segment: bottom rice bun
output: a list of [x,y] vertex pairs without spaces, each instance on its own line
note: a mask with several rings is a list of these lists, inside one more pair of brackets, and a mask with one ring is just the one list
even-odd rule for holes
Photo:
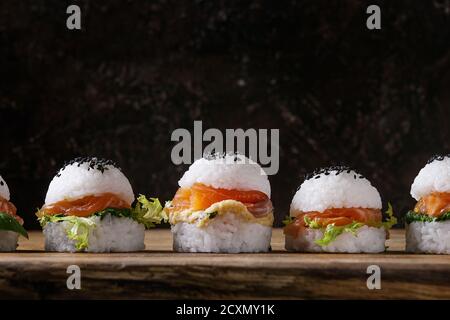
[[149,200],[144,196],[140,195],[133,207],[134,196],[132,188],[128,180],[118,167],[110,160],[91,158],[77,158],[65,164],[51,182],[47,194],[44,206],[37,213],[40,222],[45,236],[45,249],[49,251],[70,252],[82,251],[89,252],[122,252],[139,251],[145,248],[144,242],[145,228],[149,228],[167,219],[158,200],[153,198]]
[[385,251],[385,242],[388,234],[387,229],[397,222],[390,206],[388,211],[389,221],[382,222],[382,204],[380,195],[376,188],[372,186],[366,178],[347,167],[331,167],[319,170],[308,176],[296,193],[292,201],[289,218],[285,223],[286,249],[290,251],[311,252],[376,253]]
[[415,179],[411,187],[411,195],[417,202],[415,208],[406,214],[406,251],[410,252],[444,254],[450,254],[450,155],[444,156],[436,156],[429,160],[427,164],[421,170]]
[[23,219],[16,214],[17,210],[15,206],[10,202],[10,194],[8,186],[2,177],[0,175],[0,252],[4,252],[15,251],[17,247],[18,243],[18,238],[20,234],[28,239],[28,235],[26,231],[23,227]]
[[195,161],[179,181],[179,188],[172,201],[168,202],[165,208],[172,226],[172,231],[174,239],[173,247],[175,251],[184,252],[205,252],[228,253],[251,252],[269,252],[272,230],[273,218],[273,209],[270,197],[270,184],[267,176],[258,164],[241,155],[229,154],[216,154]]

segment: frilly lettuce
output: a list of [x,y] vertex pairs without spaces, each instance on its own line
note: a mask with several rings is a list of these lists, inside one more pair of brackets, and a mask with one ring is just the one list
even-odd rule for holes
[[90,218],[72,216],[52,215],[54,216],[45,215],[38,219],[42,227],[49,223],[63,222],[67,222],[66,229],[66,233],[68,238],[75,241],[76,249],[78,250],[82,250],[88,247],[88,243],[89,235],[90,230],[96,226],[95,224],[94,217],[88,217]]
[[160,202],[157,198],[153,198],[147,199],[144,195],[140,195],[137,199],[137,201],[134,207],[131,211],[131,218],[135,220],[140,223],[144,224],[146,228],[150,228],[155,226],[157,224],[168,221],[168,214],[164,211]]
[[311,219],[305,215],[304,218],[305,225],[311,228],[315,229],[319,229],[321,228],[320,224],[316,221]]
[[392,203],[388,203],[388,211],[387,209],[386,214],[387,216],[386,221],[382,222],[382,226],[387,230],[392,228],[396,223],[397,225],[397,219],[394,215],[393,208],[391,204]]
[[315,243],[322,246],[326,246],[330,244],[331,242],[335,241],[337,237],[341,234],[345,232],[349,232],[355,235],[358,228],[362,227],[365,224],[358,222],[354,221],[353,223],[343,226],[336,226],[333,224],[329,224],[325,229],[323,233],[323,237],[320,239],[315,241]]

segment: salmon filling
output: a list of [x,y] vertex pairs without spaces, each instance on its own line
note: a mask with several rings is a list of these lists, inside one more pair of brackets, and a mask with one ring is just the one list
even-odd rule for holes
[[82,198],[74,200],[63,200],[48,206],[44,206],[41,211],[45,215],[52,215],[61,214],[68,216],[87,217],[108,208],[120,209],[131,208],[131,206],[125,201],[120,198],[116,195],[111,193],[106,193],[99,195],[94,195],[86,196]]
[[227,200],[234,200],[243,203],[247,208],[249,212],[253,214],[256,218],[261,217],[272,212],[273,208],[270,200],[265,193],[258,191],[244,191],[213,188],[196,182],[191,188],[179,188],[172,201],[171,205],[168,209],[169,214],[174,212],[178,212],[189,209],[193,211],[198,211],[205,210],[215,203]]
[[381,210],[377,209],[359,208],[331,208],[333,209],[328,209],[323,212],[314,211],[308,212],[294,211],[293,214],[295,218],[293,222],[287,225],[284,229],[284,234],[289,235],[295,238],[300,234],[303,229],[308,228],[305,222],[305,218],[315,222],[319,227],[324,228],[333,223],[336,226],[344,226],[355,222],[359,222],[369,226],[379,226],[382,221],[382,215]]
[[438,217],[445,213],[450,211],[450,193],[435,192],[421,198],[417,203],[414,209],[415,212],[425,214],[434,217]]
[[23,219],[19,216],[17,215],[17,211],[16,207],[12,203],[5,199],[1,197],[0,198],[0,212],[4,212],[4,213],[8,214],[13,217],[22,225],[23,225]]

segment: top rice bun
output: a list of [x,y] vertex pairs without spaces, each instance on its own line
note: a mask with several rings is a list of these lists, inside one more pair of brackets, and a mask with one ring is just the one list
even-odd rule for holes
[[322,212],[327,209],[338,208],[359,208],[382,209],[382,204],[380,195],[376,188],[372,186],[368,180],[356,172],[346,167],[333,167],[322,169],[314,173],[304,181],[294,196],[291,205],[291,215],[296,211],[308,212],[313,211]]
[[201,183],[214,188],[220,188],[225,189],[246,191],[255,190],[265,193],[270,199],[271,193],[271,187],[267,176],[262,168],[255,162],[240,154],[215,154],[197,160],[193,163],[178,182],[180,187],[184,188],[188,188],[197,183]]
[[10,200],[10,192],[7,184],[4,179],[0,176],[0,197],[8,201]]
[[45,201],[45,205],[50,205],[63,200],[73,200],[92,195],[97,195],[105,193],[111,193],[116,195],[131,205],[134,200],[134,194],[129,181],[117,166],[111,161],[94,158],[78,158],[71,161],[63,167],[53,179],[50,184]]
[[446,155],[444,156],[436,156],[430,159],[426,165],[420,171],[416,177],[411,187],[411,195],[414,199],[419,200],[424,196],[428,195],[434,192],[450,192],[450,155]]

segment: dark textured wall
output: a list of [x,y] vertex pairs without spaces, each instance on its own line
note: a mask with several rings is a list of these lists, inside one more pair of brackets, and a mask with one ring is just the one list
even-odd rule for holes
[[[29,228],[38,226],[32,213],[42,204],[48,183],[63,161],[79,155],[94,155],[115,159],[129,177],[136,191],[170,199],[177,187],[177,181],[186,167],[172,165],[170,133],[177,127],[192,128],[194,120],[203,120],[204,127],[231,128],[281,128],[280,172],[270,178],[279,222],[286,213],[292,196],[305,173],[319,166],[344,163],[354,166],[368,177],[400,214],[414,203],[409,196],[409,187],[416,173],[432,153],[450,152],[450,10],[448,1],[261,1],[72,1],[82,8],[82,31],[68,31],[65,26],[67,2],[58,0],[8,1],[0,2],[0,174],[8,181],[14,201]],[[382,30],[368,31],[365,26],[367,4],[378,3],[382,10]]]

